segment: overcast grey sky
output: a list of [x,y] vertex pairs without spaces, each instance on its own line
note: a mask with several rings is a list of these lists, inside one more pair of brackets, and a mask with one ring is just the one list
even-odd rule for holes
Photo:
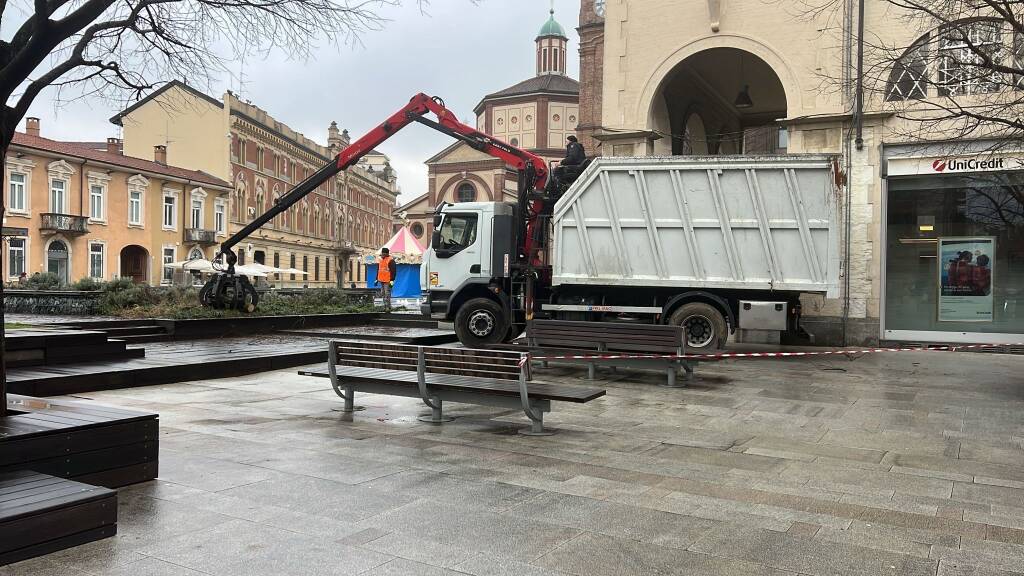
[[[468,0],[432,0],[423,16],[414,0],[405,0],[403,7],[383,9],[381,14],[390,20],[383,31],[366,33],[360,46],[320,49],[314,61],[292,63],[276,55],[265,61],[249,61],[242,70],[245,84],[226,77],[208,91],[218,98],[229,87],[286,124],[321,143],[326,143],[326,130],[332,119],[349,131],[354,139],[395,111],[417,92],[440,96],[458,116],[473,126],[473,108],[483,96],[530,77],[535,73],[533,38],[549,16],[550,0],[482,0],[476,4]],[[110,103],[93,99],[55,108],[52,92],[43,92],[28,113],[41,118],[43,137],[70,140],[102,140],[117,133],[107,119],[119,110]],[[379,148],[391,157],[403,191],[400,201],[407,201],[426,191],[426,168],[422,162],[451,142],[447,136],[414,124]],[[574,0],[555,0],[555,16],[570,37],[569,75],[578,79],[578,36],[575,30],[580,4]]]

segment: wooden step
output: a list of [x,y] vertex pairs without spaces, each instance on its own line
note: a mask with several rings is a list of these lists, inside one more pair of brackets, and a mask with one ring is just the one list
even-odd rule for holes
[[59,477],[112,488],[156,478],[158,468],[159,419],[157,414],[130,410],[83,401],[38,398],[8,394],[9,415],[0,418],[0,474],[29,469]]
[[60,365],[82,363],[114,361],[145,357],[145,348],[127,348],[125,340],[113,339],[101,345],[94,345],[75,348],[60,348],[46,351],[46,365]]
[[382,317],[372,322],[372,325],[379,326],[383,326],[409,328],[417,328],[438,329],[438,324],[437,320],[423,319],[420,317],[413,317],[410,319],[405,319],[398,317]]
[[112,355],[125,350],[125,343],[120,340],[107,340],[105,342],[85,345],[73,346],[55,346],[46,348],[46,358],[48,362],[73,357],[83,357]]
[[161,333],[157,334],[120,335],[117,336],[117,339],[130,344],[135,343],[140,343],[159,342],[171,340],[173,339],[172,335],[165,333]]
[[39,348],[46,348],[64,346],[77,346],[104,343],[107,339],[107,334],[101,331],[83,330],[74,329],[64,330],[27,329],[16,329],[5,332],[5,350],[19,350]]
[[146,325],[142,326],[118,327],[104,328],[100,329],[105,332],[110,336],[115,338],[119,338],[123,336],[161,334],[166,334],[166,331],[163,327],[154,325]]
[[0,566],[36,557],[115,535],[117,519],[117,491],[30,471],[24,470],[0,475]]

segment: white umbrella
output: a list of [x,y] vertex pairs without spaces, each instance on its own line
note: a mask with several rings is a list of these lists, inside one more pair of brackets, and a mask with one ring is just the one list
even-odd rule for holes
[[[170,263],[168,267],[176,269],[180,269],[190,272],[211,273],[226,270],[226,266],[218,263],[215,268],[214,263],[208,260],[202,259],[195,259],[186,261]],[[256,265],[235,265],[235,272],[242,275],[258,277],[266,277],[267,273]]]
[[171,263],[167,265],[169,268],[186,270],[187,271],[210,272],[214,271],[213,265],[210,261],[203,259],[194,259],[185,261]]
[[266,277],[267,273],[252,265],[235,265],[235,273],[237,274],[255,277]]
[[[279,268],[265,265],[257,262],[250,264],[244,266],[248,269],[251,269],[268,275],[270,274],[285,273],[287,270]],[[238,268],[236,265],[236,269]]]
[[304,271],[293,268],[290,268],[281,270],[282,275],[283,274],[293,274],[308,275],[309,273]]

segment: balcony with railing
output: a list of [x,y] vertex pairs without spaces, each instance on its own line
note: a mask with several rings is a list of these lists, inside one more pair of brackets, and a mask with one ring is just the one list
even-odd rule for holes
[[217,242],[216,237],[216,232],[213,230],[194,228],[186,228],[184,232],[184,241],[188,243],[195,243],[207,245],[214,244]]
[[42,232],[55,233],[60,233],[70,235],[80,235],[89,233],[88,224],[88,218],[85,216],[72,215],[55,213],[41,213],[41,220],[40,229]]

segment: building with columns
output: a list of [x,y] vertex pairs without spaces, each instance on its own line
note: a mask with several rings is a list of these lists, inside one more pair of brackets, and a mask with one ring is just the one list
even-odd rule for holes
[[[535,76],[484,96],[474,109],[477,129],[516,146],[530,151],[552,162],[564,158],[567,135],[575,134],[579,113],[579,83],[567,75],[565,65],[567,60],[568,40],[564,29],[555,19],[552,10],[534,40]],[[458,142],[443,149],[425,162],[428,167],[428,192],[395,209],[396,221],[408,220],[412,233],[425,245],[429,240],[434,209],[440,202],[493,201],[515,201],[518,175],[501,161]]]
[[[836,2],[836,13],[805,14],[801,17],[773,2],[634,0],[581,0],[580,16],[581,51],[580,133],[600,141],[602,155],[627,156],[693,154],[825,153],[834,155],[847,184],[840,189],[841,212],[834,216],[839,230],[842,295],[839,299],[805,296],[803,322],[819,343],[852,345],[885,341],[1019,343],[1024,330],[1024,198],[1019,192],[1024,181],[1024,149],[1018,139],[961,139],[953,132],[925,137],[895,111],[953,99],[961,105],[998,98],[998,82],[960,70],[964,35],[991,46],[996,57],[1024,61],[1024,35],[981,13],[941,25],[910,19],[891,2],[866,2],[863,25],[872,44],[891,47],[896,62],[876,74],[882,84],[864,98],[864,114],[856,115],[857,2]],[[953,265],[989,280],[968,290],[951,280]],[[939,51],[934,68],[921,56],[924,49]]]
[[[180,82],[170,82],[111,119],[123,128],[125,154],[133,154],[156,145],[165,145],[169,163],[209,172],[233,183],[229,201],[224,207],[229,227],[213,243],[191,247],[188,253],[212,258],[216,245],[268,210],[276,200],[328,162],[351,142],[348,133],[331,121],[326,133],[327,146],[297,132],[254,104],[228,91],[218,100]],[[319,287],[365,285],[365,268],[357,256],[377,249],[391,236],[391,215],[398,192],[397,177],[386,156],[376,151],[360,163],[337,175],[236,246],[239,262],[297,269],[307,274],[276,274],[267,280],[277,287]]]

